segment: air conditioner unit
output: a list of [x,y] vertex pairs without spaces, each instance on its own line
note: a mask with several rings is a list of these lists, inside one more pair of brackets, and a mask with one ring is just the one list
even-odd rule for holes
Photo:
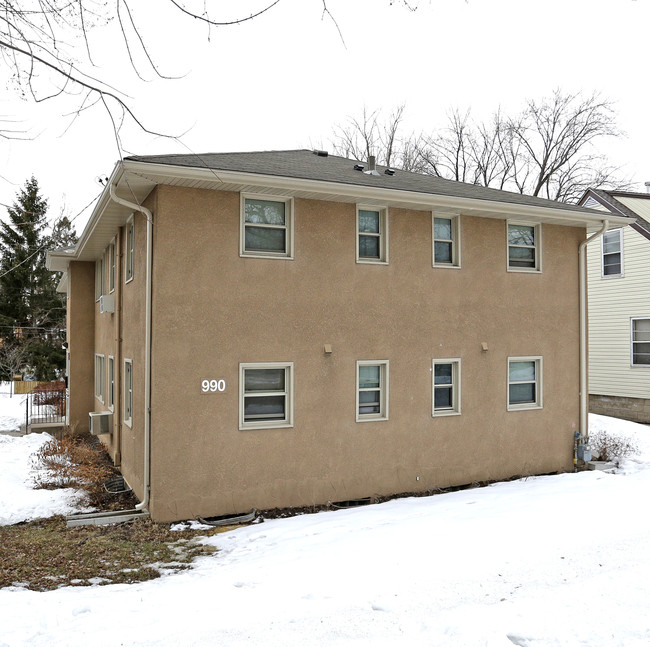
[[99,301],[100,313],[114,313],[115,309],[115,303],[114,294],[108,295],[101,295]]
[[109,433],[112,433],[113,419],[113,413],[109,411],[102,412],[89,412],[89,423],[90,433],[93,435],[97,435]]

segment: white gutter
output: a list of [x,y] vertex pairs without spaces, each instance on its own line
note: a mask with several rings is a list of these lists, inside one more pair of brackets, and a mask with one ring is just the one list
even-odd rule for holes
[[146,229],[146,246],[145,317],[145,380],[144,403],[144,472],[143,479],[144,493],[142,501],[135,506],[135,510],[146,510],[149,504],[150,494],[150,478],[151,452],[150,448],[151,428],[150,419],[151,405],[151,331],[152,309],[152,257],[153,215],[150,210],[140,205],[129,202],[115,194],[113,182],[109,187],[111,200],[136,212],[144,213],[147,222]]
[[587,299],[585,250],[587,245],[602,236],[607,230],[609,226],[609,219],[602,220],[602,228],[594,234],[581,242],[579,249],[579,284],[580,316],[580,356],[579,360],[580,380],[580,385],[579,389],[580,397],[580,434],[583,439],[588,438],[588,391],[587,368]]

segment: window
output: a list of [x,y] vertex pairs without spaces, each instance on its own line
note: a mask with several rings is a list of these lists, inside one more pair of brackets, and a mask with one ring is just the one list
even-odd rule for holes
[[507,228],[508,262],[508,270],[515,271],[541,271],[541,257],[540,259],[541,230],[540,225],[533,225],[522,223],[508,223]]
[[369,207],[357,206],[357,262],[388,263],[388,239],[387,210],[382,208],[380,209]]
[[531,409],[537,409],[542,408],[542,357],[518,357],[516,358],[508,358],[508,410]]
[[112,411],[114,408],[114,357],[109,355],[108,360],[108,369],[107,392],[107,405]]
[[95,357],[95,373],[94,377],[95,391],[95,396],[100,402],[104,403],[105,391],[105,359],[104,355],[96,354]]
[[389,365],[388,361],[357,361],[357,401],[356,405],[357,414],[356,418],[357,422],[388,419],[388,373]]
[[632,366],[650,366],[650,318],[639,318],[631,320],[632,324]]
[[104,271],[104,258],[102,257],[95,262],[95,301],[99,301],[100,297],[105,294]]
[[619,277],[623,276],[623,260],[622,229],[616,229],[605,233],[602,237],[602,277]]
[[293,427],[293,363],[268,363],[252,364],[240,364],[240,429],[251,429],[289,427]]
[[460,382],[461,368],[460,359],[456,358],[452,359],[433,359],[433,416],[457,415],[461,413],[460,400]]
[[115,241],[112,241],[108,248],[108,259],[109,277],[108,283],[109,293],[113,293],[115,289],[116,271],[116,248]]
[[124,359],[124,386],[123,409],[123,421],[131,428],[133,415],[133,367],[131,359]]
[[240,254],[244,256],[256,256],[284,258],[293,258],[293,200],[289,198],[284,199],[270,198],[263,196],[246,196],[242,195],[240,245]]
[[460,267],[459,228],[459,216],[449,217],[443,217],[433,216],[433,265],[441,267]]
[[134,269],[135,231],[134,220],[132,216],[126,226],[126,238],[125,261],[125,283],[131,281],[134,276]]

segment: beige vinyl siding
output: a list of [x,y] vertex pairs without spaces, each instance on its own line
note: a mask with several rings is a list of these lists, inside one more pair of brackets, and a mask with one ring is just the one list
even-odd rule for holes
[[644,219],[650,222],[650,200],[646,198],[636,198],[617,195],[616,199]]
[[650,241],[630,227],[624,227],[623,232],[623,258],[624,276],[619,278],[602,278],[601,241],[589,245],[587,254],[588,270],[589,362],[589,390],[590,394],[643,398],[650,398],[650,367],[631,367],[631,317],[650,317]]

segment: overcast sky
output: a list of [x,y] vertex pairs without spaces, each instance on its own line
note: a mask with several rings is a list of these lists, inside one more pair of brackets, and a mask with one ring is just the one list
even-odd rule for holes
[[[141,0],[134,4],[135,18],[153,60],[164,75],[180,77],[174,80],[157,80],[138,52],[134,53],[146,82],[136,79],[114,24],[91,30],[93,74],[128,92],[130,105],[150,130],[181,136],[180,141],[149,135],[126,123],[121,135],[125,154],[244,151],[314,147],[330,148],[332,127],[367,108],[388,111],[402,103],[406,104],[406,130],[427,131],[442,125],[450,108],[470,109],[478,119],[498,109],[514,115],[526,99],[548,97],[554,89],[589,94],[598,92],[615,103],[619,125],[628,135],[603,147],[614,164],[622,165],[641,192],[650,176],[648,112],[650,0],[411,0],[412,12],[398,0],[327,0],[327,5],[338,26],[322,12],[322,0],[282,0],[264,15],[243,24],[210,31],[161,0]],[[1,72],[0,117],[14,116],[31,141],[0,140],[0,217],[6,218],[6,204],[13,204],[17,191],[33,173],[50,203],[50,217],[76,215],[102,190],[95,178],[109,175],[120,155],[110,121],[101,105],[87,110],[75,120],[65,115],[75,109],[78,98],[63,97],[39,103],[19,100],[5,70]],[[214,17],[227,19],[263,8],[268,0],[209,2]],[[89,209],[75,221],[79,233],[89,214]]]

